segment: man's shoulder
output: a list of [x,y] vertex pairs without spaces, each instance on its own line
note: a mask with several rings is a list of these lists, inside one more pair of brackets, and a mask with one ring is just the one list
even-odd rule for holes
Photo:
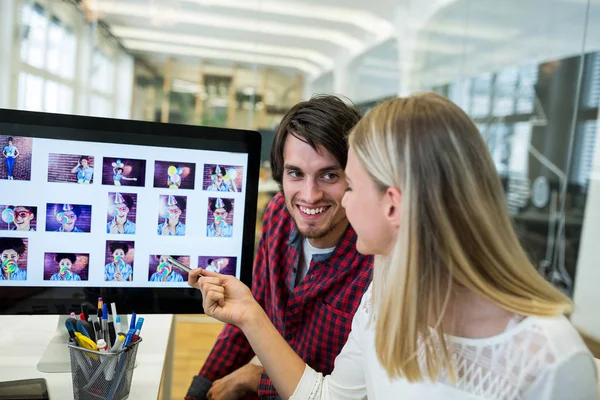
[[291,217],[287,209],[284,196],[282,192],[279,192],[270,200],[266,207],[265,212],[265,222],[275,217],[287,219]]

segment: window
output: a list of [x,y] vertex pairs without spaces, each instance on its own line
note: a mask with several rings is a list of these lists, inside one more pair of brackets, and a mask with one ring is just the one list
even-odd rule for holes
[[42,105],[43,89],[43,77],[38,76],[22,72],[19,75],[18,104],[19,109],[34,111],[43,111]]
[[459,79],[449,85],[448,97],[462,109],[467,113],[470,113],[470,104],[471,96],[470,98],[471,88],[471,79]]
[[21,60],[30,65],[39,68],[44,68],[45,60],[46,38],[46,32],[48,24],[44,8],[35,2],[32,6],[25,3],[21,10]]
[[487,73],[473,79],[472,90],[473,95],[470,112],[473,118],[485,117],[489,115],[490,109],[490,102],[492,75],[491,73]]
[[493,97],[492,116],[506,116],[514,114],[515,102],[519,72],[517,67],[509,67],[497,74],[495,80],[493,90]]
[[600,106],[600,52],[587,55],[586,64],[586,73],[584,91],[584,99],[583,104],[585,108],[596,108]]
[[92,86],[93,90],[106,94],[112,94],[114,91],[114,65],[111,59],[110,59],[98,49],[96,49],[93,54],[92,67]]
[[519,68],[519,79],[517,92],[516,113],[521,114],[533,113],[536,100],[536,95],[534,86],[538,78],[538,68],[536,64],[531,64]]
[[578,136],[578,144],[574,155],[574,162],[572,176],[573,181],[583,186],[587,186],[589,181],[593,165],[593,160],[596,140],[597,124],[597,120],[589,120],[580,123],[578,127],[577,138]]
[[48,80],[45,82],[44,103],[44,111],[59,113],[70,113],[73,107],[73,91],[71,87],[54,81]]

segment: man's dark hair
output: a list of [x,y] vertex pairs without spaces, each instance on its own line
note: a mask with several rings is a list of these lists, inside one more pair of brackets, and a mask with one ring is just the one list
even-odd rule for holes
[[76,259],[76,255],[72,253],[59,253],[55,255],[55,260],[58,264],[62,259],[69,259],[73,265],[74,264],[75,264]]
[[[177,260],[181,257],[177,255],[169,255],[169,257],[173,258],[173,259]],[[158,262],[160,259],[160,257],[164,254],[159,254],[161,255],[155,255],[154,257]]]
[[123,168],[119,167],[118,166],[117,171],[118,173],[122,173],[124,171]]
[[80,164],[81,162],[81,161],[85,159],[89,163],[90,160],[88,156],[81,156],[79,160]]
[[342,168],[346,167],[348,149],[347,138],[350,131],[360,119],[360,113],[355,107],[347,105],[339,97],[328,95],[317,95],[308,100],[294,105],[283,118],[274,137],[271,152],[271,160],[272,176],[281,187],[282,183],[284,162],[283,158],[285,143],[289,133],[310,145],[313,149],[317,150],[317,146],[321,146],[337,160]]
[[[225,210],[229,213],[231,211],[232,207],[232,205],[231,200],[225,198],[221,198],[222,202],[223,200]],[[216,210],[216,200],[218,199],[211,199],[209,205],[210,210],[213,212]]]
[[122,249],[126,255],[128,253],[129,249],[128,245],[124,243],[120,242],[111,242],[109,246],[111,254],[112,253],[113,253],[118,249]]
[[13,140],[14,142],[13,137],[8,137],[7,142],[12,142]]
[[207,265],[213,264],[211,263],[215,260],[211,259],[208,259],[207,261]]
[[25,251],[25,244],[22,238],[3,237],[5,238],[0,238],[0,253],[10,249],[15,250],[17,254],[22,255]]

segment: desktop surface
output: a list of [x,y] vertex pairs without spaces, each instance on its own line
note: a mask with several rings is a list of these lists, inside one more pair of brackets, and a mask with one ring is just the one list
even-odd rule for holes
[[[41,373],[35,366],[55,333],[58,316],[54,315],[40,315],[38,316],[0,316],[0,335],[3,339],[0,343],[0,376],[2,381],[9,381],[25,379],[45,378],[50,399],[66,399],[73,398],[72,378],[70,373]],[[145,315],[143,339],[139,347],[136,360],[138,364],[134,370],[130,395],[130,399],[153,398],[158,397],[165,359],[169,357],[167,353],[173,321],[173,316],[168,314],[160,315]]]

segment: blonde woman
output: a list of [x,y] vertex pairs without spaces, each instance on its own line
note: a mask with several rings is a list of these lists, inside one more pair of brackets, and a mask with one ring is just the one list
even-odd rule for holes
[[250,291],[233,277],[197,270],[190,273],[189,283],[203,291],[205,313],[242,329],[282,398],[313,399],[487,399],[596,399],[596,374],[592,356],[565,316],[572,308],[571,302],[537,273],[519,244],[507,212],[501,184],[486,146],[475,126],[466,114],[450,101],[436,94],[427,93],[388,101],[375,108],[352,131],[349,138],[350,148],[346,173],[349,186],[343,202],[349,220],[358,235],[357,248],[361,253],[375,254],[374,280],[353,320],[353,329],[345,346],[336,360],[332,375],[325,377],[313,370],[297,357],[251,296]]

